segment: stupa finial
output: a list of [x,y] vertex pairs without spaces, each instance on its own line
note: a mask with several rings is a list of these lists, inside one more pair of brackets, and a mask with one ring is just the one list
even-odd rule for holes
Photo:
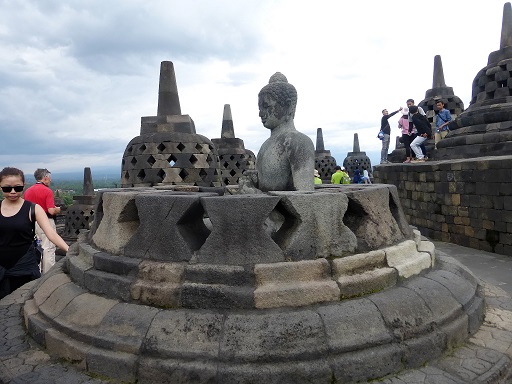
[[440,55],[436,55],[434,59],[433,83],[432,87],[433,89],[438,88],[442,88],[446,87],[442,62],[441,57]]
[[181,111],[176,80],[176,78],[173,63],[169,61],[162,61],[160,69],[159,92],[157,116],[176,115],[181,115]]
[[356,153],[360,152],[360,147],[359,143],[358,134],[356,133],[354,133],[354,137],[353,152]]
[[500,48],[501,49],[512,45],[512,11],[511,4],[512,3],[508,2],[504,4],[503,12],[502,27],[501,35]]
[[316,151],[325,151],[324,144],[322,129],[323,128],[317,128],[316,148]]
[[93,196],[94,194],[94,190],[91,171],[90,167],[86,167],[85,166],[84,171],[83,191],[82,195],[87,196]]
[[223,117],[221,134],[221,138],[235,138],[233,122],[231,110],[229,103],[224,105]]

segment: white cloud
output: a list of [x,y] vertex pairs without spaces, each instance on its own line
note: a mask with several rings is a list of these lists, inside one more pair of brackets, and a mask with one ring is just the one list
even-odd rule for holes
[[[0,17],[1,54],[0,71],[0,166],[19,166],[30,173],[39,165],[54,171],[80,170],[84,167],[105,166],[120,167],[122,152],[130,140],[139,134],[141,116],[156,115],[160,60],[174,61],[182,112],[191,116],[196,124],[197,132],[210,138],[220,137],[223,104],[231,104],[236,135],[245,141],[246,147],[256,152],[269,134],[258,118],[257,94],[274,72],[281,71],[297,89],[299,97],[295,122],[297,128],[315,140],[316,128],[322,127],[326,147],[342,162],[347,152],[352,150],[353,134],[358,132],[361,150],[371,153],[379,152],[381,142],[375,138],[383,109],[396,110],[410,97],[420,102],[431,85],[434,55],[441,54],[446,82],[468,107],[471,96],[471,83],[477,72],[486,65],[489,53],[499,48],[503,1],[489,0],[485,5],[458,0],[429,5],[404,0],[344,2],[332,0],[318,0],[313,3],[288,0],[145,1],[139,0],[85,1],[22,0],[15,2],[3,1]],[[391,119],[392,128],[396,126],[397,116]]]

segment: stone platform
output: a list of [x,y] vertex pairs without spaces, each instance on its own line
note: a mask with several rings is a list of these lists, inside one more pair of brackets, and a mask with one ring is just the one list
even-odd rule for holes
[[[463,267],[445,256],[436,259],[434,244],[406,225],[395,187],[387,185],[362,186],[326,186],[309,193],[273,192],[261,195],[219,196],[211,192],[187,192],[150,188],[105,191],[98,197],[97,218],[87,236],[81,236],[63,261],[20,296],[13,295],[7,311],[16,327],[12,337],[21,339],[9,348],[33,339],[34,349],[46,347],[39,359],[62,359],[98,378],[118,382],[249,383],[265,381],[272,383],[330,383],[388,379],[409,369],[419,368],[458,348],[478,334],[484,313],[483,293],[477,279]],[[34,379],[34,364],[26,363],[21,350],[14,349],[11,364],[30,371]],[[497,377],[506,375],[510,360],[504,353],[492,365]],[[28,333],[22,328],[20,310]],[[67,370],[68,363],[58,365]]]

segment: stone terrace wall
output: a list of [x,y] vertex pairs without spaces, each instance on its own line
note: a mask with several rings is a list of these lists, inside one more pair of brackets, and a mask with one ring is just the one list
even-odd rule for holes
[[420,164],[396,164],[374,167],[374,183],[394,184],[397,188],[403,209],[409,223],[417,227],[422,234],[430,238],[473,248],[512,256],[512,156],[497,156],[474,159],[465,159],[428,162]]

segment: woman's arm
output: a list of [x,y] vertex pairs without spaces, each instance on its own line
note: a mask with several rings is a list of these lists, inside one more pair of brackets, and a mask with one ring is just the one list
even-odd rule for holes
[[66,243],[57,233],[52,227],[42,207],[36,204],[35,207],[36,220],[39,225],[45,234],[51,242],[61,249],[67,252],[69,247]]

